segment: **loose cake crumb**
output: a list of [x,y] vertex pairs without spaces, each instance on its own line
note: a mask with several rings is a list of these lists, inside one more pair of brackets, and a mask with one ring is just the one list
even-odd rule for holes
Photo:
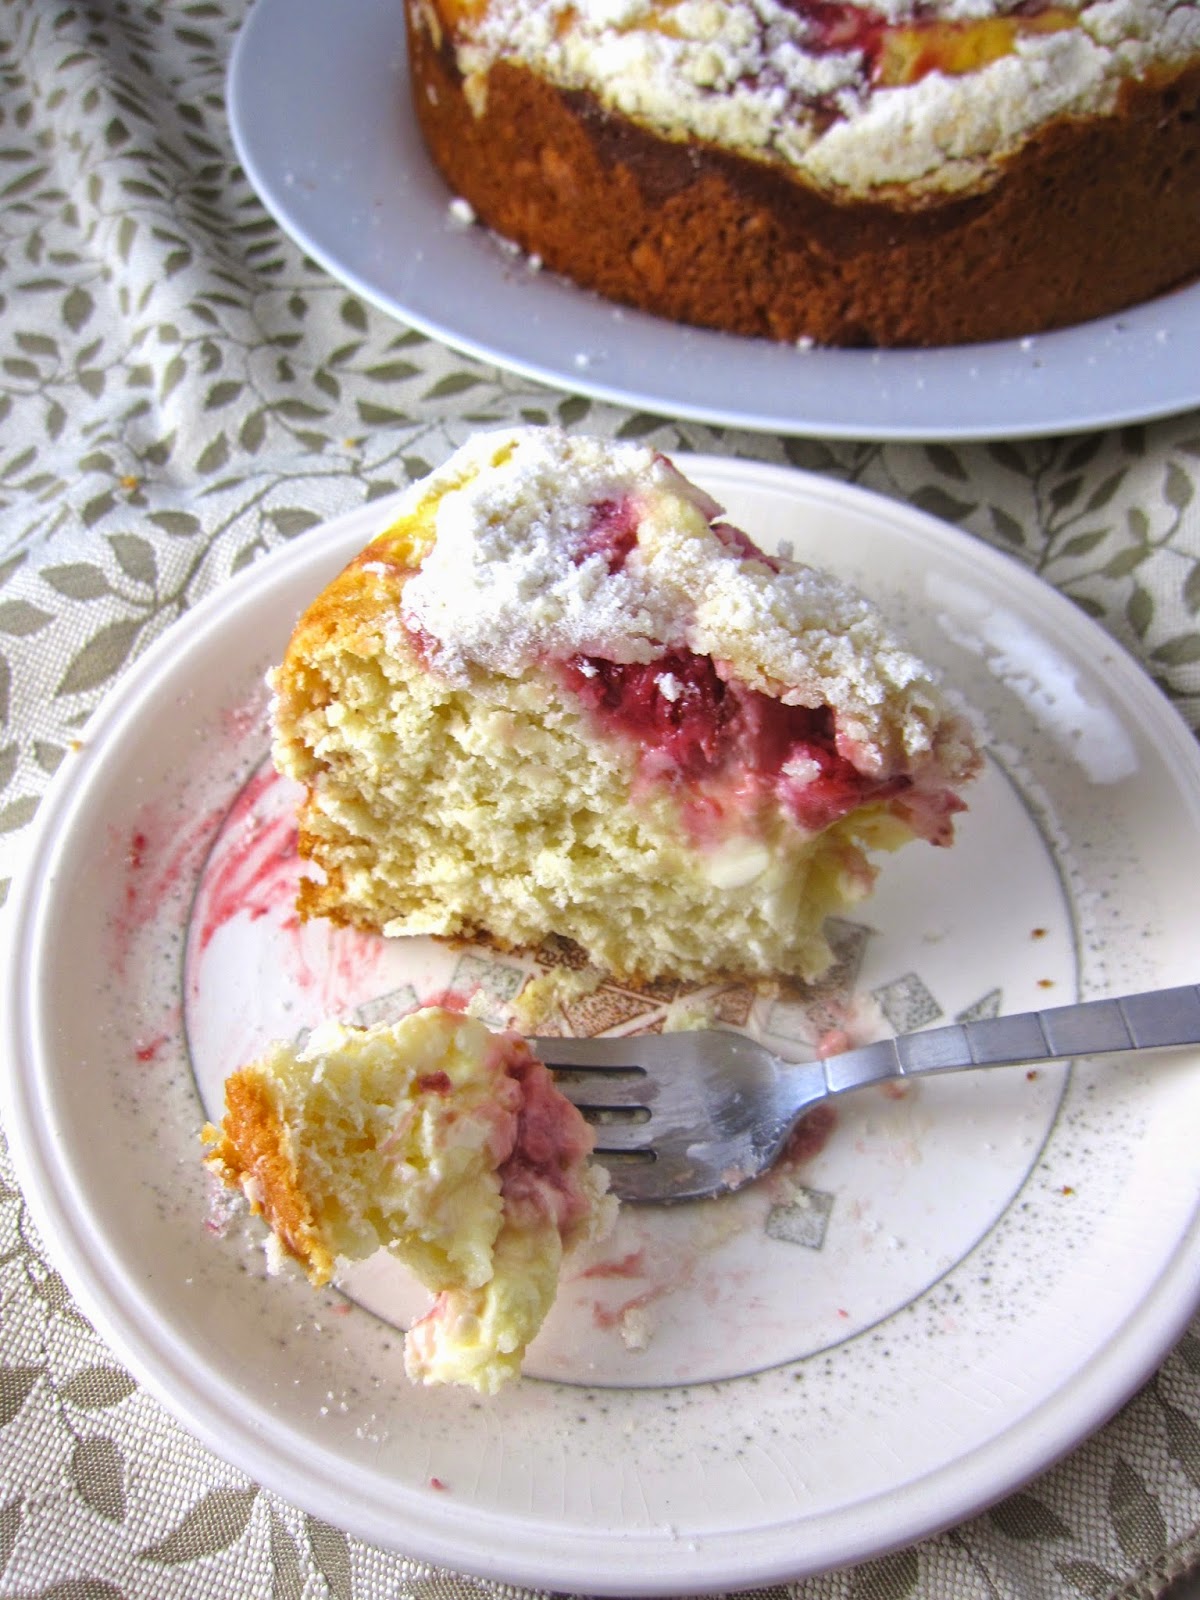
[[512,1024],[524,1033],[537,1034],[560,1009],[597,992],[604,980],[603,970],[587,965],[582,969],[552,967],[530,979],[522,988],[512,1005]]

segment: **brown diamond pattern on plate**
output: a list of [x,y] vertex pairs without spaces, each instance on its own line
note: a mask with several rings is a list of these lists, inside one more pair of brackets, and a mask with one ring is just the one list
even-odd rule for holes
[[666,1020],[665,1016],[660,1015],[648,1023],[629,1030],[625,1037],[631,1037],[639,1035],[660,1034],[664,1031]]
[[590,964],[586,952],[572,940],[556,935],[550,935],[537,949],[534,953],[538,965],[547,968],[567,968],[573,970],[582,970]]
[[566,1003],[563,1008],[572,1033],[581,1037],[589,1037],[609,1031],[642,1017],[647,1017],[660,1008],[660,1001],[611,987],[605,987],[594,993]]
[[713,1020],[737,1027],[746,1027],[749,1023],[756,997],[755,990],[744,985],[739,985],[717,992],[709,1002],[709,1010]]
[[[656,1004],[669,1004],[688,988],[676,980],[669,979],[662,979],[634,985],[619,985],[627,992],[650,1000]],[[692,986],[698,988],[702,986]]]
[[805,1009],[807,1017],[817,1043],[832,1031],[847,1028],[852,1006],[852,995],[840,993],[818,994]]

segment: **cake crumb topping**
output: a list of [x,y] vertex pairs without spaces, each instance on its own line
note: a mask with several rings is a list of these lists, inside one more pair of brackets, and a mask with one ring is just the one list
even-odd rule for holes
[[480,434],[413,492],[413,504],[434,504],[435,537],[403,592],[402,625],[419,640],[431,666],[452,681],[467,683],[472,667],[515,677],[537,663],[556,661],[594,677],[597,662],[663,664],[656,674],[661,695],[669,702],[683,691],[664,658],[675,652],[710,658],[724,675],[792,707],[834,707],[840,744],[863,772],[877,774],[931,748],[944,714],[941,694],[929,670],[892,635],[878,609],[853,587],[809,565],[762,555],[747,537],[720,520],[721,508],[650,447],[569,435],[559,428],[530,428]]
[[590,91],[609,109],[675,137],[683,135],[781,161],[824,189],[861,194],[901,184],[932,193],[963,190],[984,184],[1032,131],[1056,117],[1107,113],[1114,108],[1121,84],[1157,65],[1179,65],[1200,53],[1200,8],[1191,0],[1052,0],[1033,4],[1010,0],[649,0],[490,0],[455,23],[457,58],[472,105],[485,106],[487,73],[498,60],[521,61],[565,89]]

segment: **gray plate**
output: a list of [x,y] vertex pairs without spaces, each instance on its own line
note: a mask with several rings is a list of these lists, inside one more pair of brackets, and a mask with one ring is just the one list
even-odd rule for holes
[[621,308],[532,267],[483,229],[456,222],[448,211],[451,196],[426,155],[409,103],[402,0],[258,0],[235,46],[228,87],[229,117],[240,160],[264,203],[294,240],[336,278],[388,313],[455,348],[554,387],[673,417],[776,433],[884,440],[1011,438],[1077,431],[1177,413],[1200,403],[1200,286],[1193,286],[1124,314],[1034,339],[920,351],[809,350],[689,328]]

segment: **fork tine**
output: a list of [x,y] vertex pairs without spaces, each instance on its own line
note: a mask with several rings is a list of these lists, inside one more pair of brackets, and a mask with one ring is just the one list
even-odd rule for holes
[[569,1069],[554,1072],[556,1086],[582,1111],[648,1109],[653,1097],[653,1088],[645,1073],[606,1071],[581,1072]]
[[615,1161],[610,1167],[611,1191],[623,1202],[670,1202],[686,1196],[675,1192],[676,1185],[673,1173],[663,1177],[658,1160]]
[[648,1123],[623,1120],[612,1122],[593,1123],[595,1138],[594,1152],[601,1161],[606,1154],[632,1155],[636,1154],[653,1155],[652,1142]]
[[635,1059],[646,1040],[642,1038],[631,1039],[534,1037],[525,1041],[548,1067],[575,1070],[625,1068],[631,1071],[644,1072]]

